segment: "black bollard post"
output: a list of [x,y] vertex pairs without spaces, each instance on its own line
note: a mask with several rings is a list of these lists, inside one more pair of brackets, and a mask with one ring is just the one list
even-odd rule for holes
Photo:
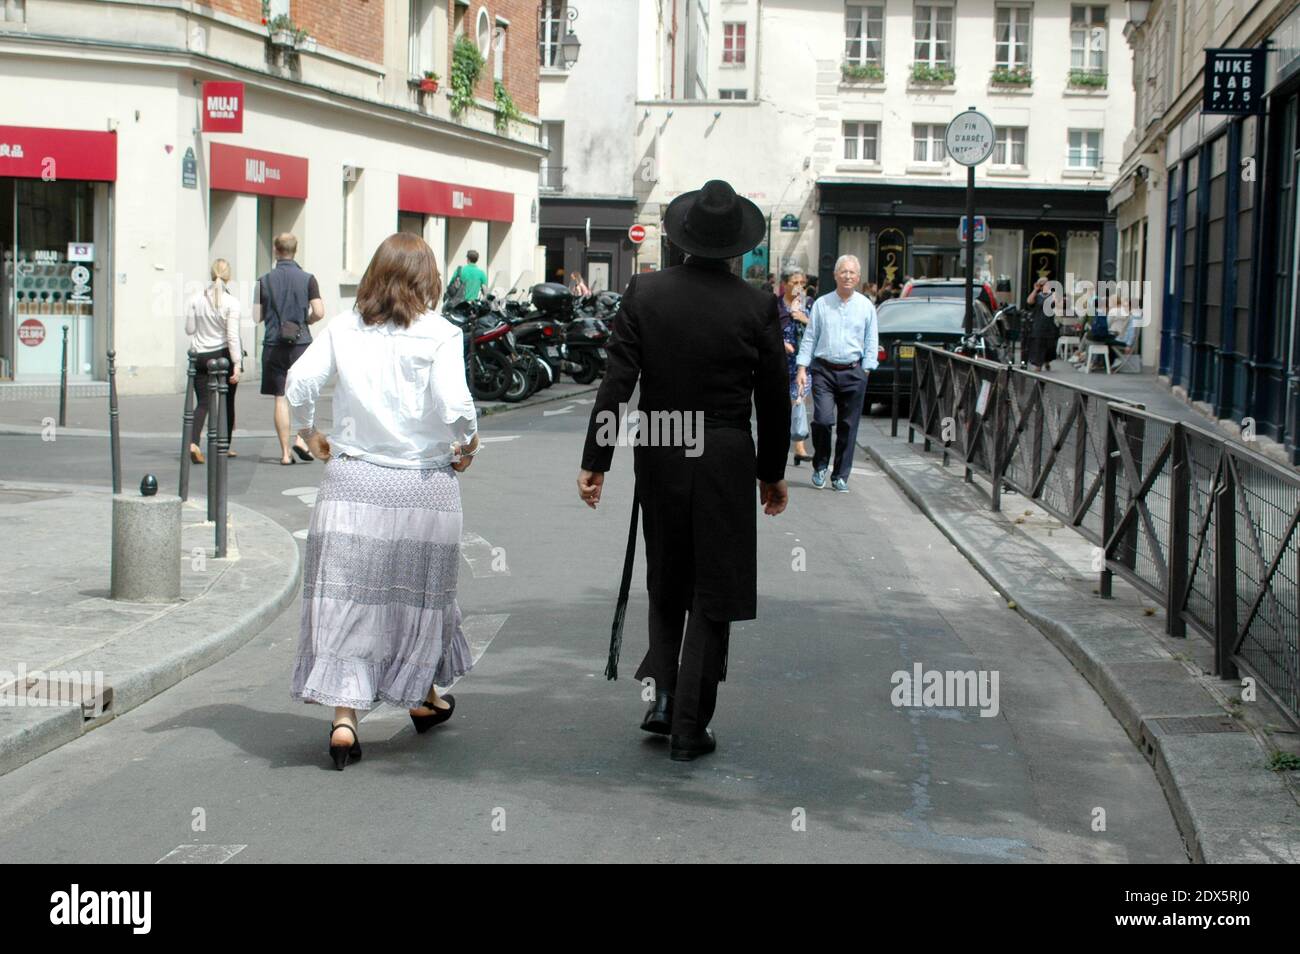
[[69,328],[65,323],[62,328],[62,348],[58,426],[62,428],[66,427],[67,389],[68,337]]
[[217,472],[217,421],[218,417],[216,401],[218,397],[218,385],[217,372],[219,359],[214,358],[207,361],[208,378],[207,383],[208,401],[207,440],[206,454],[207,458],[207,519],[212,522],[216,520]]
[[892,348],[892,360],[893,376],[891,402],[892,402],[891,438],[896,438],[898,434],[898,422],[901,366],[900,353],[901,347],[900,342],[894,341]]
[[227,398],[229,386],[228,381],[230,362],[224,358],[218,359],[216,403],[211,409],[212,415],[218,418],[217,435],[217,456],[210,459],[209,465],[217,469],[215,525],[215,557],[224,558],[227,554],[227,466],[229,446]]
[[188,499],[191,464],[189,450],[195,407],[196,355],[192,348],[188,354],[188,362],[183,411],[181,442],[179,484],[179,495],[183,502]]
[[121,494],[121,453],[118,402],[115,375],[115,349],[107,351],[108,363],[109,389],[110,443],[112,478],[112,489],[115,494]]

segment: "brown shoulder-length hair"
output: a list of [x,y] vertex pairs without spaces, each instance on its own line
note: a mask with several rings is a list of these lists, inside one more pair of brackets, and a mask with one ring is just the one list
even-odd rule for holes
[[358,287],[355,307],[366,324],[373,325],[390,321],[402,328],[407,327],[423,313],[436,308],[442,292],[442,282],[433,251],[421,237],[409,233],[395,233],[383,241],[370,261]]

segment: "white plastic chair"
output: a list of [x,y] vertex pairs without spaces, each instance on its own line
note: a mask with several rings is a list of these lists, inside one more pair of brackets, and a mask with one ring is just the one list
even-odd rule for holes
[[1056,355],[1059,360],[1066,360],[1070,354],[1079,348],[1081,339],[1077,336],[1058,336]]
[[1106,371],[1108,375],[1112,373],[1112,368],[1110,358],[1110,345],[1103,343],[1090,343],[1088,346],[1085,361],[1085,373],[1092,373],[1092,363],[1094,357],[1103,357]]

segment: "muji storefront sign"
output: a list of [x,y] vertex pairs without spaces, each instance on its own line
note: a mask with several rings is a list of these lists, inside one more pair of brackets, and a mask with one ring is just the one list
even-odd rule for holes
[[487,221],[512,222],[514,217],[514,197],[512,193],[449,183],[403,175],[398,176],[398,206],[401,211],[448,217],[467,218]]
[[307,198],[308,182],[308,162],[306,158],[221,144],[211,144],[211,189],[303,199]]
[[214,81],[203,83],[201,89],[201,128],[205,132],[243,133],[244,102],[244,84],[240,82]]
[[115,133],[105,132],[0,125],[0,177],[34,178],[50,180],[116,181],[117,137]]

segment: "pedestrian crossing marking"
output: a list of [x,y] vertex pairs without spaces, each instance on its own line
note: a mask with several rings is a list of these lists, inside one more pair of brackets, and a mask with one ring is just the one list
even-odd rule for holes
[[185,844],[177,847],[158,860],[155,864],[224,864],[248,845],[219,845]]

